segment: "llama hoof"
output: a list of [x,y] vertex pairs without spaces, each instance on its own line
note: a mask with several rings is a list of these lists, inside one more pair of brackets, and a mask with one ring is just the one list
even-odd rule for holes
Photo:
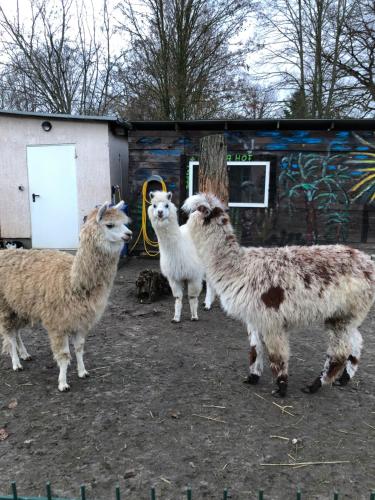
[[279,389],[276,389],[271,392],[271,393],[273,397],[281,399],[281,398],[285,398],[286,394],[285,392],[285,394],[281,394]]
[[32,361],[33,359],[31,355],[27,355],[25,356],[21,356],[22,360],[27,361]]
[[208,305],[204,304],[204,310],[207,311],[211,310],[211,305]]
[[66,383],[59,383],[58,388],[60,392],[66,392],[70,390],[70,385]]
[[78,377],[82,379],[89,378],[90,374],[89,376],[89,372],[87,372],[86,370],[80,373],[78,373]]
[[191,317],[191,321],[198,321],[198,317]]
[[278,388],[277,393],[278,397],[284,398],[286,396],[288,385],[286,380],[280,379],[277,382]]
[[260,376],[255,374],[251,374],[242,382],[244,383],[254,385],[258,384],[260,377]]
[[179,318],[178,320],[174,318],[170,321],[173,323],[180,323],[180,322]]
[[342,374],[338,380],[334,382],[334,385],[342,386],[346,386],[350,381],[350,376],[345,368]]
[[311,385],[308,385],[302,388],[301,387],[302,392],[309,394],[312,394],[318,391],[322,385],[320,378],[321,377],[317,377]]
[[13,370],[16,372],[24,371],[23,370],[22,364],[21,366],[20,364],[18,365],[13,367]]
[[277,398],[285,398],[287,394],[287,385],[284,387],[279,387],[279,388],[272,391],[272,395]]

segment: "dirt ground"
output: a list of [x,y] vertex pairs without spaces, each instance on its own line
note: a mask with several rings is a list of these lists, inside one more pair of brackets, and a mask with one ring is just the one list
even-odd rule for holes
[[[120,484],[124,499],[148,499],[151,486],[155,486],[160,499],[184,499],[187,484],[193,488],[193,499],[220,499],[224,488],[228,486],[232,499],[255,499],[257,490],[263,488],[266,500],[294,498],[297,487],[302,489],[304,499],[329,499],[337,489],[341,499],[368,499],[375,484],[375,362],[374,309],[361,329],[366,343],[358,375],[349,386],[326,388],[314,395],[305,394],[299,390],[321,371],[326,345],[321,329],[317,327],[292,334],[289,396],[284,400],[276,399],[270,394],[274,387],[268,366],[258,386],[241,383],[247,374],[248,347],[246,334],[241,324],[224,316],[217,301],[210,312],[200,310],[200,322],[190,322],[186,302],[181,325],[171,324],[173,301],[171,296],[152,304],[140,304],[135,297],[135,280],[141,269],[158,267],[158,262],[132,258],[119,270],[106,314],[88,338],[85,359],[91,378],[79,381],[74,362],[68,372],[72,388],[69,393],[60,394],[57,389],[57,369],[53,361],[45,332],[39,329],[23,337],[35,360],[24,364],[24,372],[13,373],[9,357],[2,356],[0,362],[0,426],[10,436],[0,442],[0,494],[8,494],[11,480],[17,480],[19,494],[38,495],[44,493],[44,481],[51,480],[55,495],[71,498],[79,497],[79,484],[87,484],[87,500],[114,500],[114,486]],[[266,464],[344,461],[344,463],[307,465],[302,467],[262,465]],[[285,413],[278,405],[288,405]]]

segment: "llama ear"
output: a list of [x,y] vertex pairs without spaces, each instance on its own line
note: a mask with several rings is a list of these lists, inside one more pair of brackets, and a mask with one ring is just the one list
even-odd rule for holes
[[167,192],[167,199],[170,201],[172,198],[172,192]]
[[118,204],[114,206],[114,208],[120,210],[124,207],[125,203],[122,199]]
[[207,217],[211,212],[209,208],[207,206],[203,205],[199,205],[197,208],[197,211],[201,212],[204,216],[205,217]]
[[96,221],[99,222],[101,222],[100,221],[104,215],[108,208],[109,204],[110,203],[106,202],[99,208],[97,215],[96,216]]
[[154,198],[155,194],[155,192],[151,191],[150,190],[149,195],[150,200],[152,200]]

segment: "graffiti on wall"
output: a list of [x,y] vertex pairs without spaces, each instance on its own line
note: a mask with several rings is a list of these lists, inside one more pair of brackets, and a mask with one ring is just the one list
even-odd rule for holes
[[[270,203],[269,208],[231,208],[231,216],[237,232],[244,244],[269,245],[375,241],[375,134],[374,130],[348,131],[331,129],[327,130],[294,130],[290,129],[246,130],[228,130],[224,132],[228,148],[228,161],[240,161],[267,160],[271,162]],[[168,188],[176,192],[176,199],[186,196],[188,189],[188,169],[181,169],[181,157],[185,165],[190,160],[199,160],[199,139],[210,132],[189,130],[185,133],[178,132],[165,134],[162,130],[156,138],[154,134],[130,137],[130,168],[134,205],[139,195],[143,180],[151,173],[161,174],[168,183]],[[178,197],[179,189],[183,190]]]
[[351,206],[358,200],[363,204],[375,202],[375,154],[364,149],[375,149],[374,145],[355,134],[356,138],[360,144],[356,151],[334,152],[338,145],[333,142],[326,155],[318,152],[309,153],[293,152],[282,157],[280,164],[279,184],[280,188],[280,203],[286,202],[290,213],[294,213],[299,209],[304,209],[305,219],[305,237],[306,243],[311,244],[321,242],[346,242],[348,237],[348,229],[352,213]]
[[[352,153],[351,158],[347,162],[348,165],[355,165],[362,174],[361,179],[351,188],[351,192],[353,195],[352,200],[355,201],[360,199],[364,202],[371,203],[375,203],[375,154],[366,150],[365,154],[359,155],[355,153]],[[375,143],[371,143],[360,136],[354,133],[354,135],[359,142],[365,147],[375,150]]]
[[346,241],[346,228],[348,221],[348,208],[350,204],[350,199],[345,186],[351,178],[349,166],[345,165],[345,155],[337,154],[323,156],[318,153],[291,153],[281,159],[279,180],[280,188],[280,202],[285,200],[291,213],[297,209],[304,209],[306,220],[306,233],[305,237],[307,244],[313,244],[319,242],[319,232],[322,216],[325,220],[325,239],[330,239],[330,233],[334,232],[336,240]]

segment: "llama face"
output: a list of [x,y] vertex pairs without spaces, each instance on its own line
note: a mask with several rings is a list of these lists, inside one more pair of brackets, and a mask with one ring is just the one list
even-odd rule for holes
[[151,220],[158,225],[162,225],[168,221],[171,215],[175,216],[176,210],[175,205],[171,202],[172,194],[171,192],[166,193],[161,191],[157,191],[155,192],[150,192],[150,200],[151,204],[148,210],[148,214]]
[[[130,221],[129,217],[120,210],[122,207],[121,203],[109,209],[109,203],[106,203],[99,208],[94,214],[96,223],[100,225],[102,229],[102,237],[105,242],[117,247],[124,242],[129,242],[132,237],[132,231],[126,226]],[[90,215],[86,223],[93,219]]]
[[111,218],[111,219],[103,221],[102,226],[103,226],[104,236],[105,240],[111,243],[115,243],[130,242],[132,235],[132,231],[122,222]]

